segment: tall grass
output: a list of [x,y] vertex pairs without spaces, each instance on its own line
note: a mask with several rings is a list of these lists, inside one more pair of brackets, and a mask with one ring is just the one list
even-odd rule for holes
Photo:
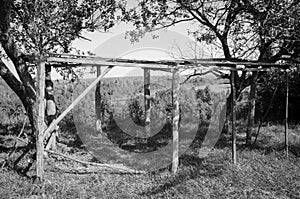
[[230,155],[230,148],[215,149],[208,157],[200,159],[196,154],[191,151],[181,157],[180,162],[180,168],[177,174],[171,174],[168,170],[141,175],[119,174],[108,173],[88,174],[71,174],[60,172],[47,172],[46,177],[46,181],[42,184],[37,184],[29,180],[23,178],[11,171],[1,171],[0,176],[0,182],[1,198],[27,198],[35,196],[38,198],[300,198],[300,159],[292,155],[288,158],[285,157],[284,153],[275,151],[267,152],[263,150],[248,150],[238,151],[238,165],[231,164]]

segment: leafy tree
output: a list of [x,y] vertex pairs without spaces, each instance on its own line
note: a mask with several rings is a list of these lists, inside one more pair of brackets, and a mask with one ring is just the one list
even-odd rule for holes
[[219,0],[215,1],[209,0],[192,1],[194,0],[184,1],[153,0],[149,1],[139,1],[138,6],[128,11],[123,20],[132,21],[137,29],[130,32],[130,35],[137,39],[142,36],[147,32],[176,25],[176,24],[189,21],[199,27],[195,30],[188,30],[188,33],[195,37],[199,41],[203,41],[222,49],[223,57],[229,59],[249,59],[261,61],[277,61],[280,59],[286,59],[281,55],[293,55],[298,59],[298,51],[297,47],[299,28],[299,2],[294,0],[257,0],[253,1],[245,0]]
[[[33,118],[35,111],[34,107],[36,99],[35,82],[34,78],[36,63],[39,55],[46,55],[46,53],[67,53],[71,51],[71,42],[78,38],[83,38],[81,34],[83,30],[91,31],[98,30],[105,31],[112,27],[115,23],[117,18],[116,13],[117,10],[123,2],[117,3],[114,1],[109,1],[85,0],[81,1],[73,0],[45,0],[41,1],[29,0],[0,0],[0,44],[1,56],[10,59],[19,76],[20,80],[13,75],[6,64],[1,59],[0,64],[0,75],[13,91],[17,94],[25,108],[31,124],[34,133],[35,128]],[[72,73],[72,69],[65,67],[60,70],[65,74]]]
[[[173,1],[169,0],[143,0],[138,2],[138,6],[128,11],[125,20],[134,21],[134,24],[137,29],[129,33],[135,40],[142,36],[147,32],[169,27],[179,23],[188,22],[199,25],[196,30],[188,30],[189,34],[193,35],[197,41],[204,42],[211,44],[222,50],[224,59],[233,60],[250,59],[254,61],[269,62],[276,62],[282,60],[286,60],[295,62],[299,62],[299,15],[300,5],[299,1],[291,0],[257,0],[253,1],[245,0],[199,0],[201,1],[190,0],[186,1],[180,0]],[[253,111],[255,107],[255,84],[258,74],[244,71],[240,75],[236,72],[230,72],[235,78],[235,85],[237,93],[236,98],[238,98],[242,91],[251,84],[249,122],[249,128],[253,122]],[[249,131],[246,141],[251,142],[251,132]],[[230,79],[230,75],[223,76]]]

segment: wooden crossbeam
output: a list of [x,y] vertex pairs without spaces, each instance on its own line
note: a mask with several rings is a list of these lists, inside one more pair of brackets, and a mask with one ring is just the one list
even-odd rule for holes
[[[203,67],[214,66],[228,70],[264,70],[268,68],[277,68],[286,69],[290,67],[290,64],[270,63],[262,62],[245,60],[241,60],[237,59],[229,60],[223,58],[213,59],[189,59],[167,60],[156,60],[158,61],[150,60],[136,60],[132,59],[110,58],[105,58],[94,56],[69,55],[65,54],[52,54],[52,56],[46,57],[45,61],[49,62],[60,63],[68,63],[79,64],[87,66],[93,66],[97,65],[104,66],[134,67],[139,68],[145,68],[153,70],[166,70],[168,71],[177,67],[182,68],[189,67]],[[246,68],[237,68],[238,65],[242,65]]]
[[241,68],[225,67],[226,66],[222,67],[218,67],[213,65],[209,65],[205,66],[201,65],[202,66],[188,66],[180,67],[180,69],[188,70],[189,69],[200,69],[212,71],[218,71],[222,70],[231,71],[241,71],[258,72],[266,72],[270,70],[270,68]]
[[178,59],[177,62],[178,64],[183,65],[197,65],[195,64],[204,65],[214,65],[222,67],[235,67],[238,65],[243,65],[247,67],[245,68],[250,68],[263,67],[261,68],[271,67],[286,68],[290,66],[289,64],[280,64],[264,62],[250,61],[246,60],[236,61],[229,61],[225,59],[221,60],[222,59],[218,60],[211,59],[213,60],[205,59],[192,59],[190,60],[185,60],[182,62],[181,63]]
[[129,67],[143,68],[156,69],[171,69],[175,67],[170,65],[160,63],[156,64],[136,62],[125,62],[118,60],[108,59],[102,58],[104,59],[97,58],[99,59],[81,58],[69,58],[51,57],[46,58],[47,62],[61,62],[72,63],[76,63],[89,66],[96,66],[94,65],[103,66],[110,66]]

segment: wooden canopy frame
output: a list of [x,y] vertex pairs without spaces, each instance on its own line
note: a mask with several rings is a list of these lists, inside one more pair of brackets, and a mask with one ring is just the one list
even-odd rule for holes
[[[178,152],[179,148],[179,134],[178,130],[179,114],[179,93],[180,83],[179,78],[181,69],[195,68],[212,66],[211,71],[215,70],[254,71],[265,71],[272,67],[284,69],[288,69],[290,66],[286,64],[280,64],[256,62],[244,60],[209,59],[177,60],[149,61],[151,60],[138,60],[122,59],[106,58],[91,56],[84,56],[65,54],[50,54],[47,56],[41,56],[38,61],[37,74],[37,103],[38,115],[35,120],[37,125],[36,142],[37,157],[36,158],[36,169],[37,177],[41,180],[43,180],[43,158],[44,150],[43,141],[63,118],[84,98],[93,87],[97,85],[100,81],[114,66],[125,67],[132,67],[144,69],[144,92],[146,120],[146,131],[149,131],[150,113],[150,101],[145,96],[150,93],[150,70],[158,70],[172,73],[172,100],[174,105],[172,125],[173,141],[172,168],[172,172],[176,172],[178,168],[179,162]],[[97,78],[61,113],[45,130],[44,122],[45,106],[43,102],[45,95],[45,67],[46,63],[56,65],[63,63],[74,64],[77,66],[97,66]],[[237,159],[236,155],[235,106],[235,94],[234,75],[231,75],[232,103],[232,155],[233,163],[236,163]],[[287,134],[288,130],[287,121],[288,110],[286,104],[286,121],[285,128],[286,148],[288,147],[287,140]],[[97,129],[101,129],[101,121],[97,122]],[[105,66],[107,67],[101,74],[101,66]],[[288,102],[288,94],[287,96],[287,104]]]

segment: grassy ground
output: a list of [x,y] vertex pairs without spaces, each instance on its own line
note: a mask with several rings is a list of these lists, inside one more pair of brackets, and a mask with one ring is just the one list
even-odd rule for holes
[[300,141],[299,128],[295,128],[290,134],[291,146],[291,151],[290,155],[287,159],[282,148],[283,135],[281,127],[275,126],[263,128],[258,140],[257,144],[254,149],[244,148],[239,148],[238,153],[238,165],[231,164],[231,148],[225,145],[216,149],[207,157],[202,159],[197,156],[197,149],[191,149],[185,155],[181,156],[179,170],[176,174],[172,174],[167,170],[152,173],[135,175],[131,174],[123,174],[103,172],[90,174],[76,174],[63,172],[58,170],[48,169],[45,183],[39,184],[20,176],[14,172],[5,169],[0,172],[0,198],[110,198],[192,198],[300,198],[300,160],[299,151]]

